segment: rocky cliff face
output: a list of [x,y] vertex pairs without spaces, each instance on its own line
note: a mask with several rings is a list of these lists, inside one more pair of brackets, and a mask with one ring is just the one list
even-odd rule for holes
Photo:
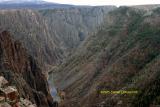
[[50,34],[48,30],[48,26],[45,21],[39,13],[35,11],[29,10],[1,10],[0,13],[0,28],[3,30],[7,29],[8,30],[11,32],[12,32],[14,38],[17,40],[21,41],[26,48],[30,55],[31,55],[36,58],[37,61],[39,61],[39,64],[44,67],[44,64],[49,65],[53,64],[53,65],[62,59],[63,54],[60,49],[61,48],[56,48],[58,47],[57,40],[58,39],[54,38],[54,34]]
[[90,34],[94,33],[98,27],[99,25],[103,23],[103,20],[107,13],[115,7],[111,6],[107,6],[109,7],[79,7],[63,9],[54,9],[36,10],[24,9],[18,10],[14,9],[8,10],[0,10],[0,29],[8,30],[13,33],[13,35],[16,40],[20,40],[27,49],[30,55],[31,55],[36,58],[39,62],[41,66],[45,68],[45,69],[50,66],[47,65],[55,65],[61,63],[70,52],[71,51],[75,48]]
[[21,97],[26,98],[30,100],[34,103],[36,103],[38,107],[53,107],[53,101],[49,91],[49,87],[45,76],[42,73],[42,71],[37,64],[33,57],[28,54],[26,50],[19,41],[14,41],[12,38],[10,33],[6,31],[4,31],[0,33],[0,75],[5,77],[9,82],[10,85],[12,85],[16,86],[18,90]]
[[101,26],[104,21],[104,19],[109,11],[110,11],[116,8],[113,6],[109,6],[93,7],[89,7],[85,6],[87,7],[76,7],[61,9],[56,9],[42,10],[39,12],[43,15],[47,22],[49,26],[49,31],[57,37],[60,43],[60,46],[64,48],[66,51],[64,52],[69,52],[73,49],[77,47],[82,41],[90,35],[95,33]]
[[[160,104],[159,103],[159,80],[160,48],[160,35],[159,12],[159,8],[150,11],[150,12],[134,8],[126,7],[122,7],[110,12],[105,20],[104,28],[100,29],[97,33],[91,36],[84,41],[82,46],[78,48],[76,52],[63,64],[56,69],[51,77],[58,87],[58,88],[66,91],[67,97],[66,101],[63,102],[66,107],[118,107],[148,107]],[[129,95],[127,94],[124,95],[120,94],[102,94],[99,92],[104,90],[108,91],[120,90],[133,91],[137,90],[139,92],[136,94]]]

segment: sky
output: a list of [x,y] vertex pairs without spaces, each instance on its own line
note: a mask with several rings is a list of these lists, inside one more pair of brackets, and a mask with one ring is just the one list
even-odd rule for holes
[[135,5],[150,4],[160,4],[160,0],[44,0],[46,1],[58,3],[67,4],[82,5],[93,5],[91,6],[100,5],[114,5],[118,6],[123,5]]

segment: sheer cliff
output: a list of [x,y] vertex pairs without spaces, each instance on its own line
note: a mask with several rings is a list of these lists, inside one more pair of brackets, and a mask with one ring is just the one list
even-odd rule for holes
[[105,17],[108,12],[109,11],[115,8],[114,6],[107,6],[105,7],[76,7],[64,9],[44,9],[39,10],[21,9],[8,9],[0,10],[0,29],[4,30],[6,29],[10,31],[13,35],[16,40],[20,40],[28,50],[29,54],[36,58],[40,64],[42,66],[46,69],[47,68],[51,66],[49,65],[55,65],[61,63],[70,52],[71,51],[75,48],[90,34],[94,33],[99,27],[103,22],[104,17]]
[[[135,8],[127,7],[121,7],[117,9],[108,13],[107,17],[105,19],[104,26],[96,33],[86,39],[83,43],[67,61],[54,70],[52,75],[51,80],[55,82],[56,86],[61,90],[65,90],[67,99],[63,102],[66,107],[103,107],[148,107],[160,104],[159,95],[160,97],[159,90],[159,77],[160,73],[159,69],[160,62],[159,58],[160,52],[160,22],[159,18],[160,8],[148,11]],[[108,91],[121,90],[132,91],[136,90],[137,94],[130,95],[126,94],[105,94],[99,93],[104,90]]]
[[34,103],[39,107],[53,107],[53,100],[50,94],[48,83],[46,78],[45,75],[42,74],[42,70],[41,69],[34,58],[27,53],[27,51],[22,45],[19,41],[14,41],[12,38],[11,34],[7,31],[2,31],[0,34],[0,75],[6,78],[10,85],[16,86],[20,95],[20,97],[29,99],[33,103]]
[[40,10],[40,12],[44,17],[48,23],[51,34],[55,34],[59,41],[61,46],[62,47],[67,51],[69,52],[76,47],[88,36],[95,33],[101,26],[104,21],[104,17],[105,18],[107,13],[116,8],[113,6],[109,6],[93,7],[85,6],[83,7],[75,7],[64,9],[58,9]]
[[35,11],[30,10],[26,9],[28,10],[1,10],[0,13],[0,28],[3,30],[7,29],[9,31],[13,34],[13,37],[17,40],[21,41],[27,49],[27,50],[29,53],[31,55],[37,59],[35,60],[38,60],[41,66],[45,64],[54,64],[59,62],[57,61],[60,61],[63,55],[60,49],[61,48],[57,48],[58,45],[56,41],[58,40],[52,36],[54,36],[54,34],[51,35],[48,30],[48,26],[45,21],[39,13]]

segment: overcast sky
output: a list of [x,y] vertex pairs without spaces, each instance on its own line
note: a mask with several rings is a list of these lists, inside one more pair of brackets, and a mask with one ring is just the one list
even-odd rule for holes
[[160,0],[45,0],[48,1],[58,3],[68,4],[83,5],[118,5],[116,6],[125,5],[134,5],[149,4],[160,4]]

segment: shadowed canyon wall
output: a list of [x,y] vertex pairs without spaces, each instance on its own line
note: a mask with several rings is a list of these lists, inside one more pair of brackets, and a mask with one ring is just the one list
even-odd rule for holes
[[34,58],[28,54],[26,50],[19,41],[14,41],[10,33],[6,31],[2,31],[0,34],[0,75],[5,77],[9,82],[10,85],[12,85],[16,86],[18,90],[20,95],[22,98],[26,98],[30,100],[34,103],[36,103],[38,107],[53,107],[53,100],[50,94],[49,89],[48,83],[46,78],[45,75],[42,74],[42,70],[40,68],[37,64],[36,60],[34,60]]

